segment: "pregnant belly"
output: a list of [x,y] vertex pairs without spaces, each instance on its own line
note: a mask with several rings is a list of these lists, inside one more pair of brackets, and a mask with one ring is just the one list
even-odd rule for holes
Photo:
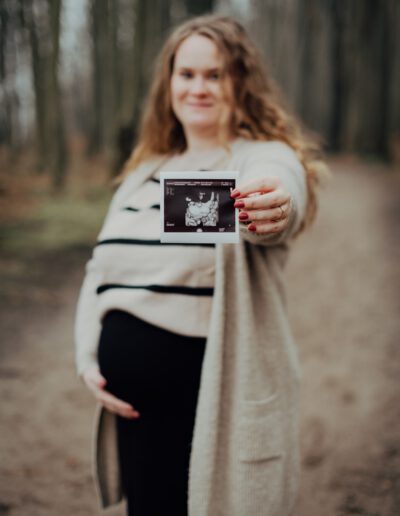
[[197,399],[203,357],[206,339],[189,337],[175,334],[149,324],[125,312],[115,310],[107,313],[104,319],[98,349],[98,356],[100,371],[107,381],[106,389],[121,399],[130,403],[141,412],[174,412],[183,414],[194,409]]

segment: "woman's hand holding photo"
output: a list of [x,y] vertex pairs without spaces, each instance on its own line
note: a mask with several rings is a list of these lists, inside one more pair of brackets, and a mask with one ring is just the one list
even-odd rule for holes
[[249,223],[247,227],[249,231],[255,232],[259,234],[270,234],[283,232],[287,228],[292,207],[291,196],[282,185],[279,178],[268,177],[251,181],[232,191],[231,197],[235,199],[234,207],[240,209],[239,218],[241,222]]

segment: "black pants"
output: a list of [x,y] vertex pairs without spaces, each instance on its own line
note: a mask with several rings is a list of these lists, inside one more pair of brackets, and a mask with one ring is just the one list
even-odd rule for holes
[[107,313],[104,319],[98,351],[100,370],[107,381],[106,389],[131,404],[141,413],[136,421],[117,416],[117,431],[120,467],[123,489],[127,499],[129,516],[163,516],[168,513],[177,516],[187,516],[188,473],[191,444],[202,363],[206,339],[189,337],[175,334],[149,324],[125,312],[115,310]]

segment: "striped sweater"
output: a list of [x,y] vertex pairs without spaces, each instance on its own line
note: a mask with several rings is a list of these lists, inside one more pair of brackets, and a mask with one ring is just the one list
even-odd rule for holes
[[[241,516],[245,515],[286,516],[293,513],[299,478],[298,416],[299,364],[285,309],[284,267],[289,247],[288,242],[302,220],[307,200],[303,169],[292,149],[280,142],[256,142],[242,139],[232,145],[232,157],[225,169],[239,171],[239,185],[252,178],[271,175],[278,176],[291,196],[293,208],[288,226],[282,233],[271,235],[256,235],[244,229],[239,244],[216,245],[214,293],[206,349],[203,364],[189,468],[189,516]],[[94,438],[93,455],[96,485],[101,507],[107,507],[120,501],[122,494],[119,472],[115,415],[99,404],[94,423]],[[80,296],[76,329],[76,359],[78,371],[95,364],[101,326],[96,317],[96,287],[98,280],[96,268],[89,265]],[[154,172],[162,160],[158,158],[140,165],[135,173],[130,174],[116,193],[110,210],[118,209],[130,192],[139,188]]]
[[[124,198],[123,203],[109,213],[99,235],[90,266],[95,268],[98,274],[97,295],[97,317],[101,320],[110,308],[126,311],[150,323],[179,334],[205,337],[207,333],[213,292],[215,267],[215,244],[160,244],[160,171],[209,170],[216,167],[227,159],[228,155],[224,148],[216,148],[211,151],[173,156],[154,172],[156,173],[137,189]],[[185,317],[178,316],[185,312]]]
[[[102,319],[109,310],[117,309],[126,311],[150,323],[174,332],[192,336],[207,336],[214,285],[215,263],[215,246],[184,244],[160,244],[159,179],[159,172],[169,170],[224,169],[232,158],[226,150],[219,148],[207,153],[199,153],[162,160],[151,177],[137,187],[133,188],[135,172],[128,175],[114,196],[91,259],[86,266],[86,275],[78,304],[75,331],[78,375],[89,365],[96,363],[96,350]],[[239,183],[267,175],[280,176],[284,183],[290,180],[289,191],[295,187],[299,189],[298,197],[305,200],[305,186],[304,177],[301,166],[293,150],[281,142],[256,142],[246,160],[246,164],[239,178]],[[243,146],[243,138],[238,138],[231,143],[232,155]],[[250,233],[242,226],[246,239],[257,243],[260,237]],[[291,222],[298,224],[295,203]],[[255,144],[262,152],[254,152]],[[89,357],[87,349],[92,349]],[[288,232],[294,228],[289,225]]]

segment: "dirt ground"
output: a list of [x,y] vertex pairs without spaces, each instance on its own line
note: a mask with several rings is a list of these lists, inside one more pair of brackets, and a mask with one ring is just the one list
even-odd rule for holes
[[[400,515],[400,253],[400,175],[377,164],[366,164],[350,158],[332,160],[333,179],[321,195],[321,209],[316,225],[295,243],[287,272],[289,311],[301,358],[303,371],[301,436],[303,455],[303,469],[298,516],[395,516]],[[73,324],[75,305],[89,249],[74,249],[66,256],[42,256],[39,268],[37,256],[30,265],[33,278],[17,286],[13,295],[2,303],[0,318],[2,337],[0,348],[1,443],[0,450],[0,515],[21,516],[94,516],[100,514],[91,478],[90,443],[94,402],[75,374],[73,354]],[[109,516],[123,515],[123,505],[107,512]],[[46,274],[34,273],[44,267]]]

